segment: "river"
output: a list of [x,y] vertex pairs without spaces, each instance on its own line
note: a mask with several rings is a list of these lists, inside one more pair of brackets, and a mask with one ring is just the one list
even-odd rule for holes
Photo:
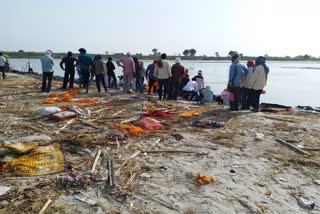
[[[320,107],[319,93],[320,95],[320,64],[317,62],[267,62],[268,66],[270,67],[270,71],[266,88],[267,93],[261,97],[261,101],[264,102],[274,103],[293,106],[300,105],[307,105],[316,107]],[[187,68],[192,76],[196,75],[198,70],[202,70],[204,76],[205,84],[210,85],[215,94],[220,94],[222,90],[226,87],[230,62],[224,61],[183,61],[182,63],[186,69]],[[11,67],[17,70],[26,71],[28,59],[10,59],[9,61]],[[35,72],[41,73],[40,59],[29,59]],[[55,66],[54,64],[55,75],[59,76],[63,76],[63,72],[59,66],[60,59],[54,59]],[[121,68],[116,66],[117,67],[116,72],[117,76],[121,74]],[[145,68],[151,61],[145,61]]]

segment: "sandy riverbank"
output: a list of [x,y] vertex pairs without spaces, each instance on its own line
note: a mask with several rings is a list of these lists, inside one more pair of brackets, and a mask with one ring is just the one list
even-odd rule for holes
[[[282,113],[251,113],[247,112],[229,113],[225,107],[216,105],[199,105],[183,101],[173,102],[158,102],[156,96],[149,97],[145,94],[124,95],[119,91],[111,90],[107,93],[96,93],[94,87],[89,94],[80,94],[77,98],[94,98],[105,104],[88,107],[91,111],[91,117],[84,119],[79,117],[59,123],[38,116],[38,107],[55,106],[68,103],[42,104],[41,100],[48,98],[48,94],[39,92],[40,80],[27,75],[9,74],[8,80],[0,80],[0,121],[2,132],[0,137],[2,161],[8,161],[20,157],[4,147],[15,142],[21,142],[23,137],[37,135],[39,145],[52,139],[62,143],[65,160],[65,172],[46,176],[22,177],[12,168],[1,170],[1,186],[11,187],[10,193],[0,200],[0,213],[38,213],[48,199],[52,200],[44,213],[308,213],[308,210],[300,208],[296,198],[303,196],[314,202],[317,206],[311,213],[319,213],[320,197],[320,185],[314,181],[320,180],[319,170],[320,166],[320,118],[316,115],[300,114],[292,112]],[[113,124],[130,124],[138,120],[141,114],[148,112],[151,108],[176,113],[173,118],[161,119],[164,127],[162,132],[154,132],[129,136],[128,140],[118,143],[106,139],[106,135],[117,130]],[[72,170],[80,175],[79,180],[89,174],[98,148],[102,154],[98,160],[95,173],[100,179],[88,178],[86,183],[70,188],[62,188],[57,181],[59,176],[70,175]],[[225,122],[225,128],[200,128],[191,126],[194,120],[212,120]],[[106,185],[105,177],[109,176],[107,164],[109,159],[114,159],[114,170],[116,187],[112,189]],[[310,156],[303,155],[277,142],[278,138],[290,141],[294,146],[306,147]],[[198,173],[214,177],[218,182],[200,186],[195,179]],[[81,146],[72,144],[81,135],[91,136],[91,140]],[[202,114],[187,118],[180,118],[180,113],[200,110]],[[90,205],[90,200],[79,201],[79,196],[89,198],[94,205]],[[60,82],[55,81],[54,85],[59,89]],[[257,135],[263,134],[260,140],[256,139]],[[56,94],[64,91],[51,91]],[[80,125],[79,130],[74,128]]]

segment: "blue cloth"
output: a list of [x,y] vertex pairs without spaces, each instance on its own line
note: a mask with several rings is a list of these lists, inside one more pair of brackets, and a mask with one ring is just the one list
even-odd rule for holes
[[151,79],[155,79],[154,74],[155,67],[155,63],[151,63],[153,64],[148,65],[146,72],[146,76],[150,77],[148,78]]
[[239,87],[240,85],[241,80],[244,73],[247,69],[242,65],[238,62],[233,62],[230,66],[229,72],[229,76],[228,85],[229,85],[233,87]]
[[79,57],[79,65],[82,66],[89,67],[93,65],[93,61],[91,57],[89,55],[85,54],[80,54]]
[[53,72],[53,66],[54,64],[53,59],[52,57],[48,55],[45,55],[40,58],[40,59],[42,67],[42,72],[45,73],[49,72]]
[[256,57],[255,63],[255,67],[260,66],[258,65],[262,65],[264,68],[266,75],[267,76],[269,72],[269,67],[265,64],[266,62],[266,58],[261,56],[260,55],[257,59]]

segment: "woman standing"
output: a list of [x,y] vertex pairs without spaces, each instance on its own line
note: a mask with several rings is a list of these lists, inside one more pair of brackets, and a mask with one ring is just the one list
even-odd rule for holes
[[96,86],[98,90],[98,92],[101,92],[100,86],[100,82],[101,82],[105,90],[106,93],[107,91],[107,89],[105,81],[106,66],[102,60],[102,59],[101,55],[97,55],[95,58],[94,63],[94,69],[96,81]]
[[169,62],[166,60],[167,56],[166,54],[162,54],[161,56],[161,60],[156,61],[155,72],[155,77],[157,78],[159,85],[158,93],[159,95],[159,100],[166,100],[168,91],[168,86],[169,78],[171,75],[171,70]]
[[261,56],[259,56],[255,61],[255,67],[249,84],[250,90],[251,88],[250,95],[250,104],[253,108],[252,111],[254,112],[258,112],[259,110],[260,100],[260,96],[265,86],[266,86],[268,73],[269,73],[269,69],[266,65],[266,58]]

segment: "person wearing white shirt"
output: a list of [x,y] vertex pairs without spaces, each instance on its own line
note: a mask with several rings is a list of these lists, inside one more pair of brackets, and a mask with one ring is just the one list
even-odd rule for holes
[[[196,81],[196,78],[191,78],[193,79],[189,81],[183,88],[184,97],[189,101],[193,100],[194,97],[197,97],[198,93],[198,85]],[[190,99],[189,97],[188,99],[190,93],[191,95]]]
[[2,53],[0,51],[0,72],[2,72],[3,78],[4,80],[5,78],[5,71],[4,67],[5,69],[6,60]]

